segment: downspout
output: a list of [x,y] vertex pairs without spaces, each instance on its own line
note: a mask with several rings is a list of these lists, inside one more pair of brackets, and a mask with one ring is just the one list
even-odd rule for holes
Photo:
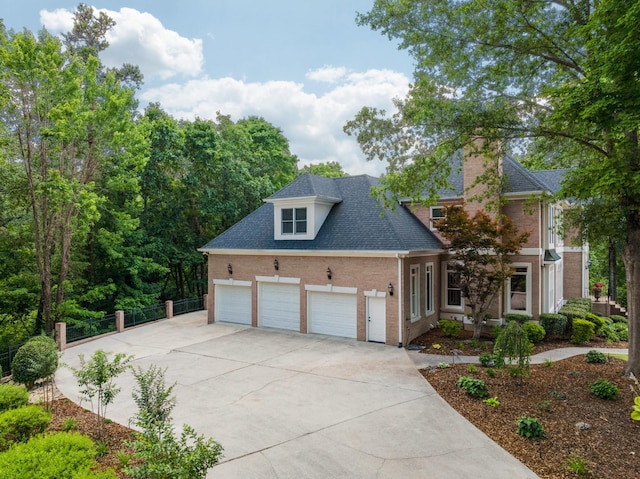
[[404,322],[402,313],[403,295],[402,268],[402,260],[400,254],[397,254],[398,266],[397,288],[398,292],[397,294],[398,308],[398,329],[399,339],[398,348],[402,348],[404,339],[403,336],[403,328]]

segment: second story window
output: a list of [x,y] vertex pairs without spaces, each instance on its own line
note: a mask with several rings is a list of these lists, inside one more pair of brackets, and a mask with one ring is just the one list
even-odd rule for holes
[[430,229],[435,230],[438,228],[434,224],[438,222],[437,221],[442,219],[445,218],[445,214],[444,207],[442,206],[432,206],[430,209]]
[[282,208],[282,234],[307,234],[307,208]]

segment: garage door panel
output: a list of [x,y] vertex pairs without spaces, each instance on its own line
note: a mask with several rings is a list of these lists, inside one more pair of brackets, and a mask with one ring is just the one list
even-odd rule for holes
[[215,317],[216,321],[250,325],[252,324],[252,311],[251,290],[251,286],[219,285],[215,285]]
[[315,291],[308,294],[310,331],[311,333],[337,336],[357,339],[357,304],[356,295],[350,294],[318,292]]
[[260,298],[259,313],[260,317],[259,326],[298,331],[300,331],[300,287],[296,284],[261,283],[260,288]]

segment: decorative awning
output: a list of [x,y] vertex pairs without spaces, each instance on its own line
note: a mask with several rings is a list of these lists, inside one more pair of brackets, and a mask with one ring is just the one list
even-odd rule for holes
[[544,253],[544,260],[543,258],[544,263],[552,263],[560,260],[561,258],[558,254],[555,249],[546,249]]

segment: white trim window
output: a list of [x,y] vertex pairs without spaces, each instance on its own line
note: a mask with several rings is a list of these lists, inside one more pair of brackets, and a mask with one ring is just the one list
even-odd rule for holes
[[555,222],[555,207],[552,205],[548,205],[548,244],[549,248],[553,248],[555,244],[556,227]]
[[531,289],[532,285],[531,276],[531,265],[527,263],[513,263],[514,273],[507,281],[506,294],[507,292],[506,305],[507,313],[514,313],[531,314]]
[[446,214],[445,216],[444,206],[431,206],[430,209],[430,229],[433,230],[437,230],[437,229],[434,225],[434,221],[436,221],[445,218]]
[[563,259],[557,263],[556,270],[556,302],[554,306],[554,313],[559,306],[559,305],[563,299],[564,291],[563,287],[564,277],[564,270]]
[[282,215],[281,226],[281,231],[283,235],[307,234],[307,207],[303,208],[282,208],[281,215]]
[[435,312],[434,297],[434,263],[426,263],[425,266],[425,316],[429,316]]
[[420,269],[419,265],[410,265],[410,314],[412,320],[416,320],[420,318]]
[[464,310],[464,307],[460,282],[460,273],[456,271],[450,264],[447,264],[445,271],[445,286],[444,290],[445,294],[444,303],[446,309]]

